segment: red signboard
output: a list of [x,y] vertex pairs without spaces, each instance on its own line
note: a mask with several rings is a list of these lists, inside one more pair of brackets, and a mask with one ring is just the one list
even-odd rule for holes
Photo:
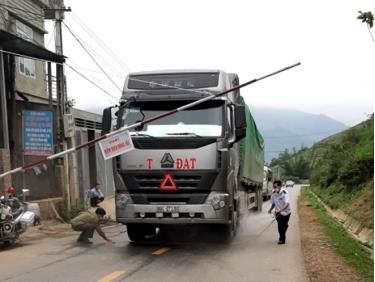
[[104,159],[106,160],[125,153],[134,149],[133,145],[132,140],[128,131],[124,131],[116,134],[105,139],[99,142],[99,145],[101,149]]

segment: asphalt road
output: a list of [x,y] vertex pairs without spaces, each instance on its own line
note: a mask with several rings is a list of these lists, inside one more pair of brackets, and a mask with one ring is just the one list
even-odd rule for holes
[[[277,225],[275,221],[271,226],[272,217],[266,212],[270,205],[269,201],[265,202],[262,213],[253,213],[242,219],[240,230],[236,237],[231,244],[212,243],[210,237],[198,230],[188,230],[184,232],[170,234],[174,242],[168,244],[157,242],[142,245],[129,243],[124,226],[117,225],[106,228],[106,233],[116,244],[107,244],[98,236],[94,235],[94,244],[88,247],[78,245],[75,241],[77,236],[65,236],[61,238],[46,238],[40,241],[24,242],[15,248],[0,250],[0,281],[138,281],[239,281],[307,281],[300,244],[297,209],[297,199],[299,192],[299,187],[289,189],[292,206],[292,212],[286,245],[277,245]],[[210,230],[210,235],[214,236],[214,231]]]

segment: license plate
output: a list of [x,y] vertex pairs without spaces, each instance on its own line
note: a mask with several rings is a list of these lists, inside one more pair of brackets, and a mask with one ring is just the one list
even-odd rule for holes
[[169,206],[157,206],[157,212],[164,213],[174,213],[179,212],[179,206],[171,206],[167,205]]

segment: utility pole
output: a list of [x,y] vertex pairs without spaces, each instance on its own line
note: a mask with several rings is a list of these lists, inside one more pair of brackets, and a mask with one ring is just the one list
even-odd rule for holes
[[[4,172],[9,169],[11,169],[10,158],[9,140],[8,125],[7,102],[6,96],[5,79],[4,54],[0,45],[0,114],[1,127],[0,138],[0,171]],[[4,194],[6,188],[11,182],[11,177],[7,177],[6,179],[0,181],[0,194]]]
[[[5,149],[9,149],[9,138],[8,127],[7,106],[6,94],[5,83],[5,78],[4,57],[4,53],[0,52],[0,94],[1,116],[1,124],[2,128],[1,133],[0,147]],[[2,50],[0,47],[0,51],[3,51]]]
[[[65,151],[68,147],[67,141],[64,134],[64,117],[66,113],[66,100],[67,100],[65,88],[65,82],[64,65],[60,64],[56,64],[57,107],[56,115],[57,117],[57,134],[58,152]],[[58,182],[61,186],[62,193],[68,214],[70,212],[72,204],[71,192],[75,192],[76,188],[76,182],[73,176],[76,175],[74,170],[69,171],[69,167],[72,167],[73,159],[76,156],[64,156],[58,160],[58,164],[56,167],[56,171]],[[55,52],[60,55],[63,55],[62,22],[64,18],[64,13],[72,10],[69,8],[65,8],[64,5],[63,0],[50,0],[50,4],[51,8],[45,10],[45,18],[55,20]],[[72,142],[70,142],[70,146],[72,146]]]

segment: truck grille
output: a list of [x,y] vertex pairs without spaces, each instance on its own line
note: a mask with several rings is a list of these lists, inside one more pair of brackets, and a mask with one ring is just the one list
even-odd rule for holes
[[[134,178],[138,185],[140,189],[158,189],[160,188],[160,184],[163,180],[164,179],[164,175],[160,174],[158,175],[149,175],[135,176]],[[197,188],[202,177],[198,175],[183,175],[179,176],[173,176],[173,178],[176,184],[178,190],[179,189],[195,189]]]
[[[144,194],[150,196],[153,194],[174,195],[178,194],[180,195],[187,193],[201,193],[205,194],[210,192],[213,184],[218,174],[218,172],[214,170],[198,170],[190,171],[192,170],[180,171],[165,171],[160,170],[156,171],[122,171],[121,174],[125,185],[130,193]],[[176,191],[163,191],[159,188],[167,173],[171,175],[176,185]]]

